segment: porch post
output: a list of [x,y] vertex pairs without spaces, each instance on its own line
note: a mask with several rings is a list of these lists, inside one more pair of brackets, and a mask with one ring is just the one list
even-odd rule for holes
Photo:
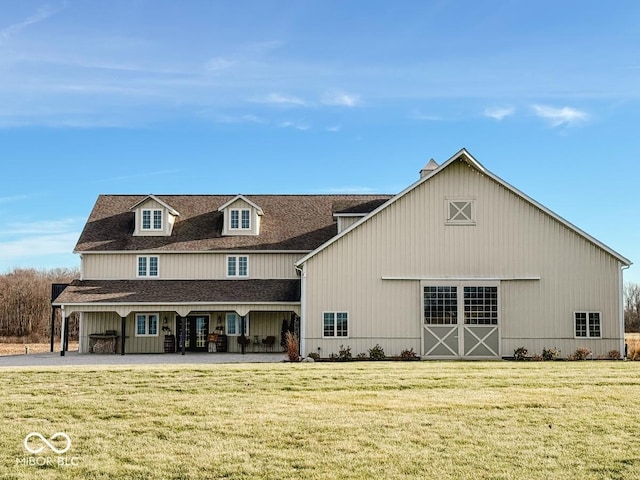
[[178,316],[177,318],[180,324],[181,354],[181,355],[185,355],[186,349],[186,321],[185,317]]
[[60,348],[60,354],[61,356],[65,356],[64,343],[65,333],[65,329],[66,327],[64,319],[65,317],[65,312],[63,307],[61,311],[62,313],[61,329]]
[[125,340],[126,336],[125,332],[126,326],[126,316],[122,316],[121,319],[121,355],[125,355]]
[[246,316],[241,316],[240,329],[240,335],[242,340],[241,345],[241,353],[245,355],[246,345],[246,339],[245,335],[246,323]]
[[68,316],[64,318],[65,327],[64,346],[64,352],[68,351],[69,337],[69,318]]
[[58,307],[52,307],[51,321],[50,340],[50,353],[54,352],[54,344],[55,324],[55,316],[56,308]]

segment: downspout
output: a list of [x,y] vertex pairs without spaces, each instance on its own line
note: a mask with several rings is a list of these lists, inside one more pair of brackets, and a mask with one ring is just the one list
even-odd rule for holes
[[624,310],[624,294],[623,271],[629,268],[631,265],[623,265],[619,271],[619,294],[620,316],[620,324],[622,336],[621,336],[619,353],[620,352],[624,359],[626,359],[626,347],[625,333]]
[[306,289],[306,264],[303,264],[301,268],[296,265],[295,269],[301,272],[301,292],[300,329],[300,354],[302,357],[306,357]]

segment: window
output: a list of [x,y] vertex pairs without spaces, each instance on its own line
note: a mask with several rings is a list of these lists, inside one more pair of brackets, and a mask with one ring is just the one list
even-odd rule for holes
[[[236,313],[226,313],[226,334],[229,336],[240,336],[241,328],[242,317]],[[245,315],[245,323],[244,336],[249,336],[249,315]]]
[[248,256],[227,256],[227,277],[248,277]]
[[464,306],[465,324],[472,325],[497,325],[498,321],[498,302],[497,287],[464,287]]
[[250,230],[250,209],[230,209],[230,229],[237,229]]
[[136,336],[158,336],[158,322],[159,314],[136,314]]
[[323,337],[348,337],[348,312],[323,312]]
[[574,312],[575,328],[575,337],[590,338],[597,338],[601,337],[600,312]]
[[453,325],[457,324],[457,286],[430,286],[424,288],[424,321],[425,325]]
[[474,212],[474,203],[473,199],[458,199],[454,200],[446,200],[446,224],[465,225],[475,225]]
[[138,256],[138,270],[137,277],[159,277],[159,256]]
[[142,209],[142,230],[162,230],[162,225],[163,211],[159,209],[152,210],[148,209]]

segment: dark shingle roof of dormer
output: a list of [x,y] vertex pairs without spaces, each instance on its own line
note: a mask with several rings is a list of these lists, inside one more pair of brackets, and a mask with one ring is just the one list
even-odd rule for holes
[[171,236],[162,237],[146,236],[133,236],[135,213],[129,209],[148,195],[100,195],[97,200],[75,248],[76,252],[155,250],[162,251],[210,251],[235,249],[254,250],[285,250],[308,251],[313,250],[338,233],[333,214],[344,209],[360,209],[365,213],[373,210],[392,195],[245,195],[248,199],[260,206],[265,213],[261,218],[260,234],[256,236],[222,236],[223,213],[218,211],[219,207],[232,199],[235,195],[155,195],[181,213],[176,220]]

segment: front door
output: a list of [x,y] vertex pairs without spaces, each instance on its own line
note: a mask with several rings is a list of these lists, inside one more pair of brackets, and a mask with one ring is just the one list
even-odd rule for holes
[[447,285],[423,285],[424,309],[422,332],[422,356],[434,358],[499,358],[498,286],[494,283],[477,282],[452,282]]
[[178,327],[179,348],[181,349],[182,330],[183,326],[186,330],[185,350],[192,351],[207,351],[208,328],[209,322],[209,316],[205,315],[195,315],[181,318],[180,319]]

